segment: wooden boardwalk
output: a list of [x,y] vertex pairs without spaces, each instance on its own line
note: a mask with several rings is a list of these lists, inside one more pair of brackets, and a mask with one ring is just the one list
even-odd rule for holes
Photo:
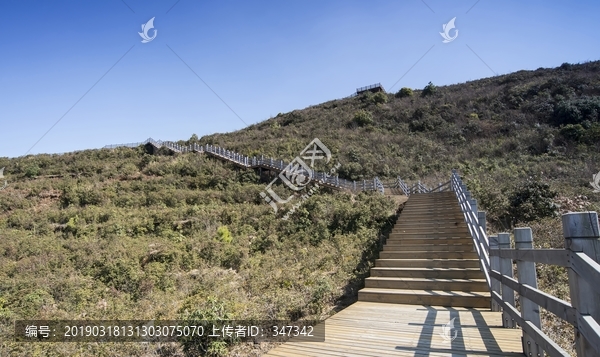
[[[324,342],[306,342],[293,339],[270,351],[265,355],[282,357],[303,356],[507,356],[522,356],[521,329],[503,328],[502,323],[502,313],[490,311],[491,302],[490,293],[479,265],[479,260],[454,192],[437,192],[433,193],[411,195],[371,272],[371,277],[366,279],[364,288],[358,294],[359,301],[326,320]],[[454,329],[449,328],[452,318]]]
[[[290,357],[295,356],[451,356],[523,356],[520,338],[521,334],[520,329],[507,329],[502,327],[501,313],[492,312],[488,309],[439,307],[431,306],[365,302],[359,301],[326,320],[325,325],[325,342],[296,342],[292,339],[288,342],[268,352],[266,356]],[[445,340],[442,336],[444,325],[452,319],[456,317],[452,337],[456,331],[456,338],[452,341]]]

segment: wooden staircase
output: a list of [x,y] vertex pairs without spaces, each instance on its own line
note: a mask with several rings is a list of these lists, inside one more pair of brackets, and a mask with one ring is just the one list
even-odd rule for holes
[[484,275],[479,266],[478,256],[473,250],[473,242],[459,206],[454,192],[435,192],[411,195],[407,202],[380,255],[371,271],[371,276],[365,280],[365,288],[359,291],[358,301],[454,307],[481,308],[490,308],[491,299]]

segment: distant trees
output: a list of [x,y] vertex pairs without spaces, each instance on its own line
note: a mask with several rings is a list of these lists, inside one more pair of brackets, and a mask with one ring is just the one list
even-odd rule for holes
[[421,94],[423,97],[428,96],[434,95],[437,91],[437,87],[430,81],[424,88]]
[[410,88],[404,87],[400,89],[395,95],[396,98],[400,98],[409,97],[413,96],[413,90]]
[[553,121],[555,125],[574,124],[582,124],[586,121],[590,123],[600,121],[600,97],[594,96],[596,97],[584,97],[566,100],[559,102],[556,106],[554,112]]

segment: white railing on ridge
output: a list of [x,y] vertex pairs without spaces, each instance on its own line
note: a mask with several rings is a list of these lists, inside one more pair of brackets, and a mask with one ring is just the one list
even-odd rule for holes
[[[251,168],[260,167],[282,171],[287,167],[289,163],[277,159],[261,157],[249,157],[223,148],[218,146],[206,144],[207,145],[192,144],[187,146],[168,141],[161,141],[150,138],[143,142],[105,146],[106,149],[113,149],[119,147],[135,147],[142,145],[150,144],[157,148],[165,147],[174,151],[182,153],[189,152],[194,152],[207,153],[234,163],[245,168]],[[327,174],[323,172],[313,171],[313,180],[318,181],[330,186],[340,189],[355,191],[376,191],[382,194],[384,193],[384,186],[377,176],[371,180],[352,181]]]

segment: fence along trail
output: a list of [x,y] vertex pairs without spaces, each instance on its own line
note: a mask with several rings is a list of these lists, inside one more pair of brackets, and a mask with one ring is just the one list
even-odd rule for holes
[[[533,356],[570,356],[543,332],[540,320],[540,306],[575,327],[575,350],[578,357],[600,356],[600,230],[597,212],[574,212],[561,215],[566,249],[534,249],[531,229],[527,227],[514,228],[513,234],[503,233],[487,237],[484,211],[478,211],[477,203],[455,170],[448,181],[434,188],[428,188],[419,182],[411,186],[399,178],[385,186],[378,178],[360,183],[316,173],[313,179],[321,178],[329,187],[355,191],[372,190],[382,193],[386,190],[407,195],[408,200],[365,283],[365,288],[359,291],[357,302],[324,321],[326,342],[299,342],[293,338],[268,352],[267,356]],[[285,161],[244,156],[215,146],[184,146],[150,139],[144,142],[117,146],[151,145],[156,148],[166,147],[176,152],[196,152],[205,153],[246,168],[263,168],[281,172],[287,165]],[[536,262],[568,268],[571,303],[564,301],[537,289]],[[455,331],[447,332],[451,319]],[[513,273],[513,263],[517,263],[516,278]]]

